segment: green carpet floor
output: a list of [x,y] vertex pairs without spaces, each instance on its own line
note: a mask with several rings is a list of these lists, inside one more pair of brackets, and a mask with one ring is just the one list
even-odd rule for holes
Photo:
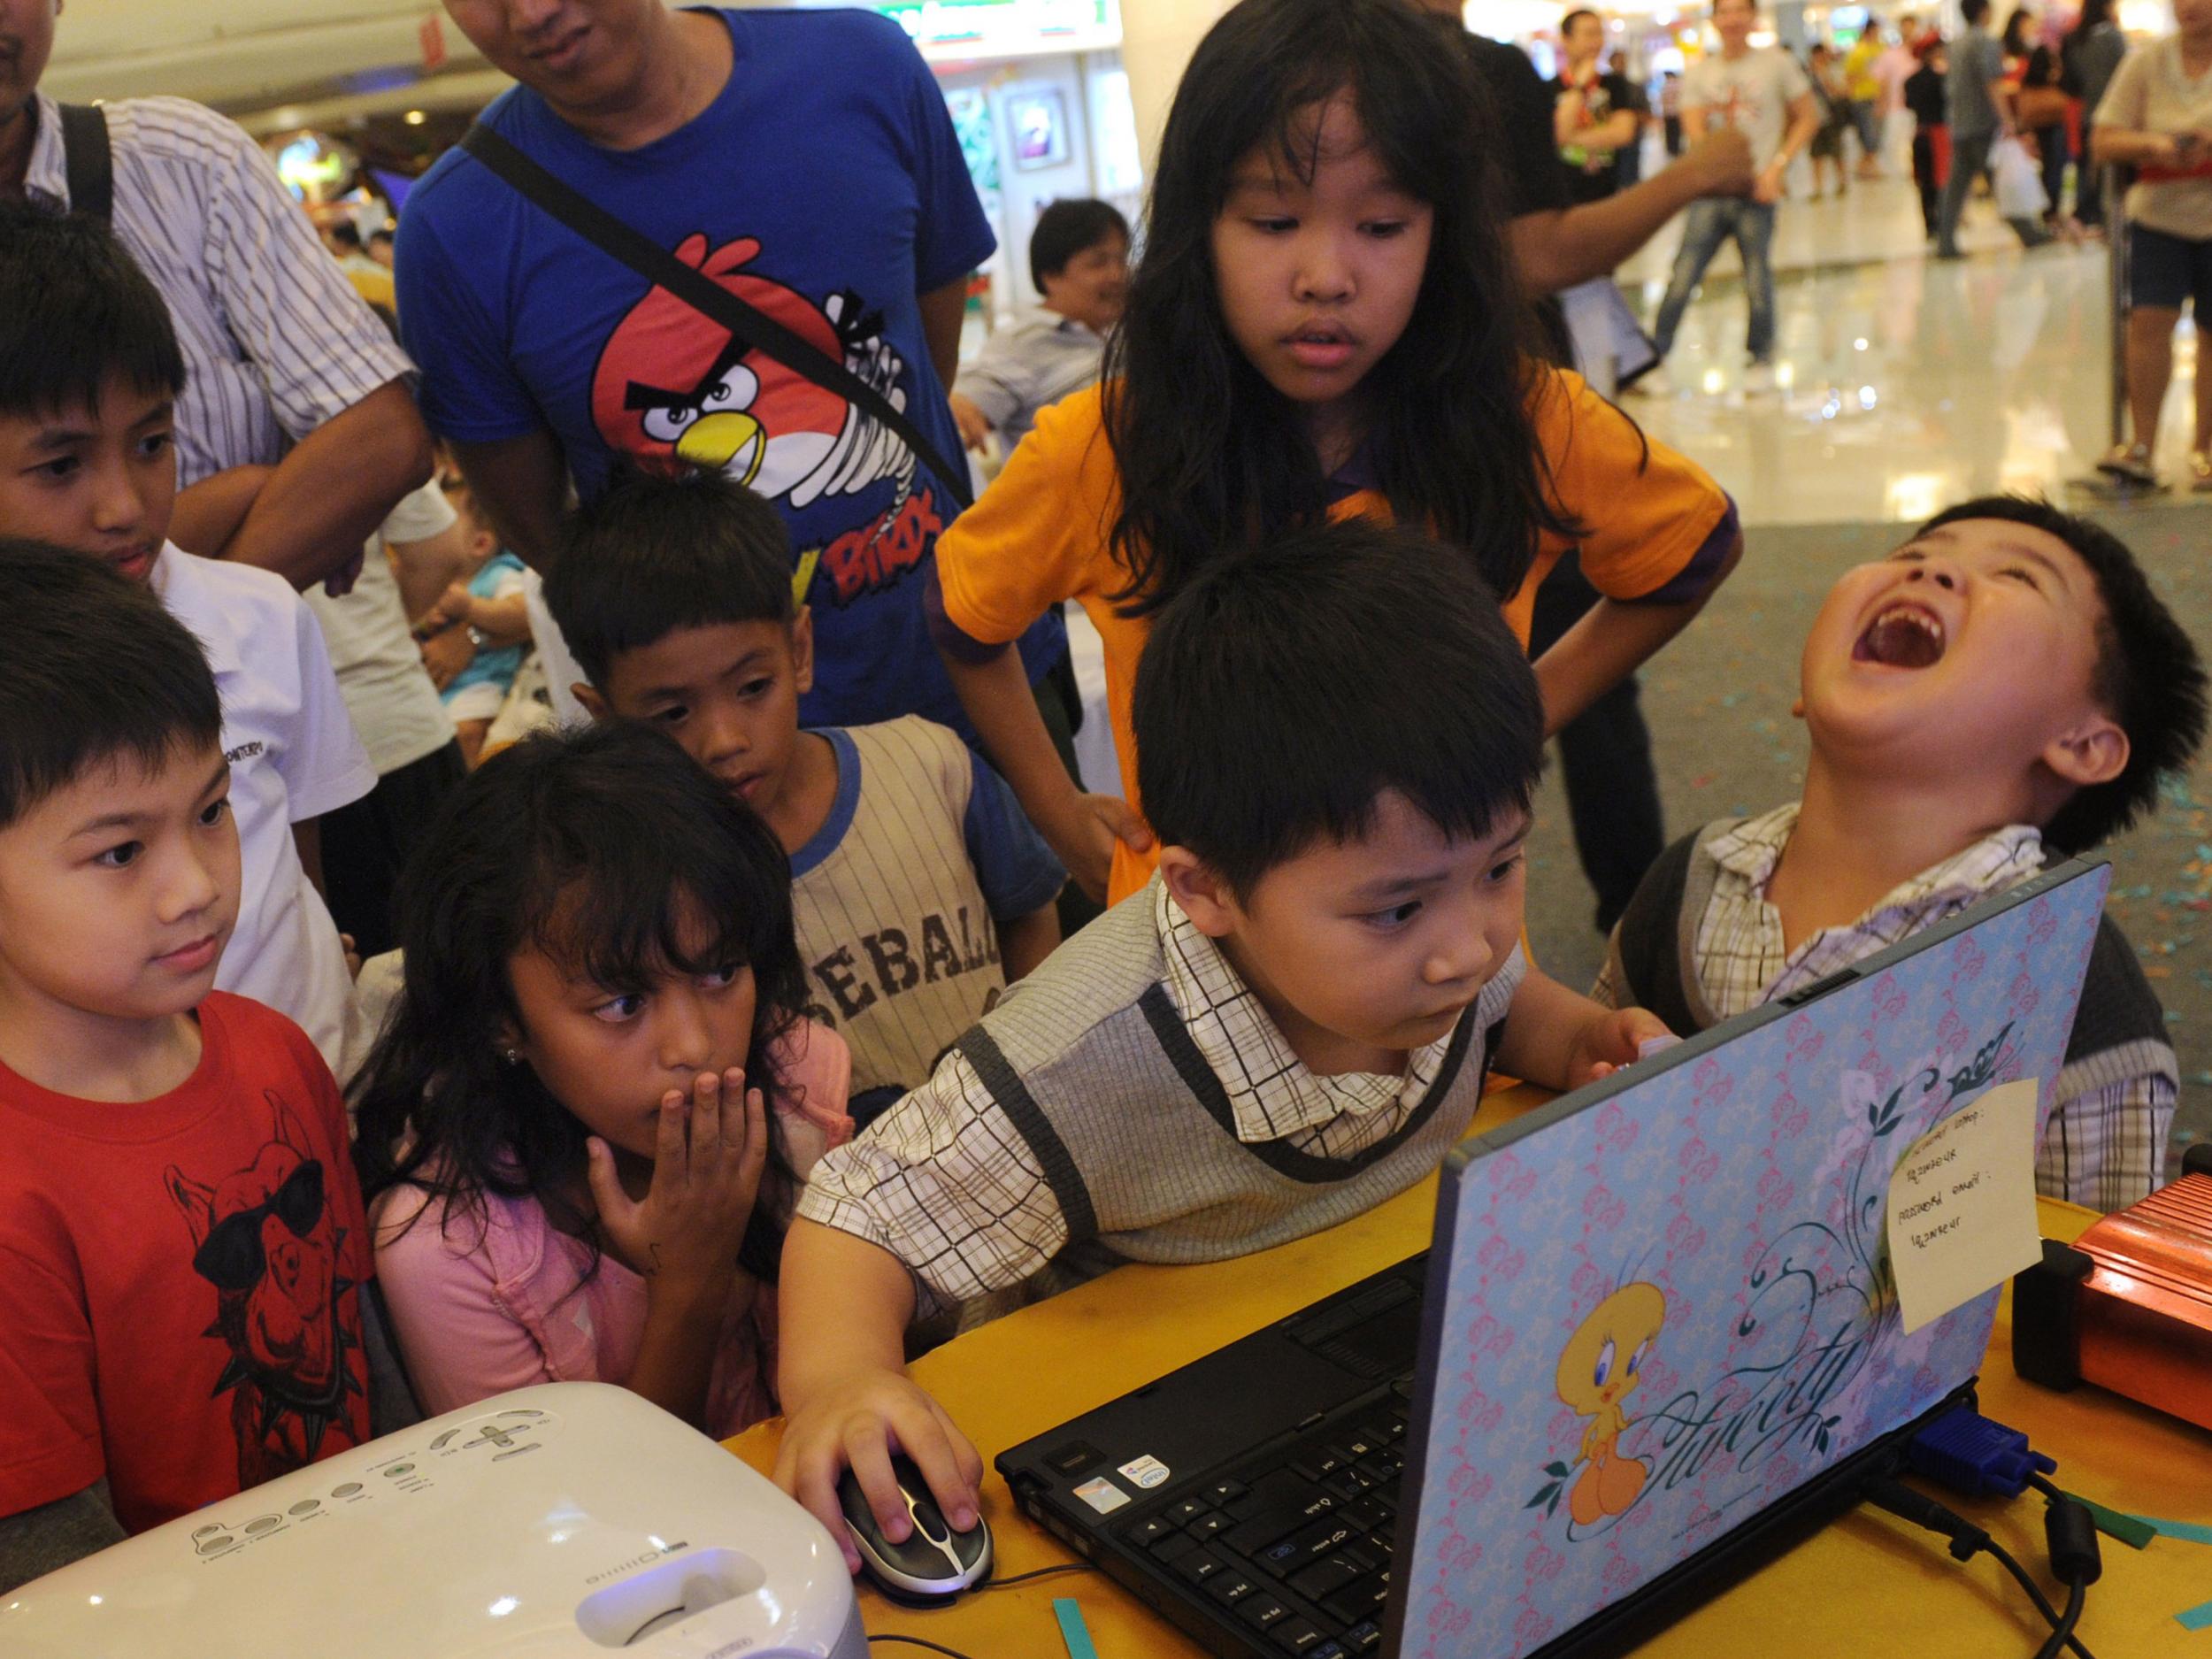
[[[1705,612],[1644,674],[1643,703],[1654,737],[1670,837],[1715,818],[1762,811],[1798,794],[1807,744],[1801,726],[1791,717],[1802,640],[1823,597],[1840,570],[1885,553],[1906,534],[1898,526],[1850,525],[1753,529],[1740,568]],[[2202,756],[2188,775],[2170,782],[2157,815],[2106,849],[2116,866],[2111,912],[2130,935],[2162,1002],[2179,1057],[2184,1087],[2175,1135],[2177,1145],[2212,1135],[2212,756]],[[1575,862],[1555,771],[1544,782],[1532,846],[1528,931],[1549,970],[1579,989],[1601,964],[1603,942],[1592,928],[1593,902]],[[2212,504],[2136,506],[2093,514],[2129,541],[2201,649],[2212,649]]]

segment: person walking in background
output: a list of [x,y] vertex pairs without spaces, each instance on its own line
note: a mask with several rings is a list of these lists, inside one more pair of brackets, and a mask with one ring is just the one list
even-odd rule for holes
[[1682,78],[1678,72],[1669,70],[1663,73],[1660,95],[1660,108],[1665,147],[1670,157],[1678,157],[1683,151],[1684,137],[1680,103]]
[[1848,118],[1860,142],[1861,153],[1856,170],[1861,180],[1883,177],[1881,163],[1881,109],[1885,88],[1876,67],[1885,52],[1880,19],[1869,12],[1860,34],[1841,65]]
[[1770,253],[1775,216],[1789,161],[1809,142],[1820,121],[1813,93],[1801,65],[1779,48],[1752,49],[1748,39],[1759,16],[1754,0],[1716,0],[1711,17],[1722,49],[1693,65],[1684,79],[1682,104],[1686,134],[1695,143],[1711,128],[1734,128],[1747,134],[1759,171],[1747,200],[1702,199],[1690,205],[1683,238],[1656,319],[1655,347],[1664,359],[1697,285],[1724,240],[1734,239],[1742,259],[1748,311],[1747,346],[1751,364],[1744,388],[1755,393],[1772,389],[1774,294]]
[[2018,6],[2008,15],[2000,38],[2001,50],[2004,80],[2016,86],[2019,83],[2036,43],[2037,20],[2033,12],[2026,6]]
[[1932,242],[1939,236],[1940,195],[1948,158],[1948,134],[1946,124],[1946,74],[1948,65],[1947,47],[1939,36],[1931,34],[1920,42],[1920,65],[1904,84],[1904,100],[1916,125],[1912,140],[1912,165],[1927,238]]
[[1828,45],[1817,42],[1809,49],[1805,69],[1813,91],[1819,121],[1809,147],[1813,179],[1813,197],[1818,199],[1826,193],[1822,187],[1828,165],[1832,164],[1836,183],[1833,194],[1839,196],[1847,190],[1847,176],[1844,165],[1844,140],[1850,125],[1850,114],[1839,60]]
[[2046,227],[2055,230],[2070,228],[2072,222],[2062,211],[2062,188],[2071,150],[2068,127],[2070,101],[2061,84],[2061,57],[2047,45],[2036,44],[2030,52],[2015,99],[2016,121],[2019,130],[2033,140],[2048,204],[2043,216]]
[[2103,163],[2089,152],[2088,136],[2098,108],[2127,50],[2125,37],[2112,18],[2113,0],[2084,0],[2078,21],[2063,40],[2061,50],[2064,83],[2079,103],[2084,153],[2078,169],[2075,218],[2085,227],[2093,231],[2102,228]]
[[[2095,160],[2134,166],[2138,176],[2125,200],[2130,258],[2125,365],[2133,435],[2099,463],[2101,471],[2130,483],[2153,487],[2159,417],[2172,373],[2172,337],[2185,299],[2200,319],[2212,317],[2212,0],[2173,0],[2177,34],[2132,49],[2114,76],[2097,111],[2092,142]],[[2212,374],[2200,372],[2195,378],[2195,433],[2187,464],[2191,490],[2212,491]]]
[[[1937,234],[1937,258],[1961,258],[1956,235],[1974,178],[1988,173],[1991,152],[1999,137],[2011,134],[2010,93],[2002,84],[2002,52],[1998,42],[1986,32],[1991,0],[1961,0],[1965,30],[1950,51],[1946,83],[1947,117],[1953,157],[1941,200]],[[2016,218],[2007,219],[2024,248],[2032,248],[2051,241],[2050,234],[2032,219]]]

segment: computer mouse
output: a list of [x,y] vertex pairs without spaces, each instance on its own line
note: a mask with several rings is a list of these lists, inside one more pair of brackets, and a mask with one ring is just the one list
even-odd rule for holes
[[956,1533],[948,1524],[918,1468],[904,1455],[894,1455],[891,1464],[913,1523],[913,1532],[899,1544],[887,1540],[856,1479],[849,1468],[839,1481],[839,1501],[867,1577],[891,1599],[909,1602],[941,1602],[987,1578],[994,1562],[991,1532],[979,1517],[974,1528]]

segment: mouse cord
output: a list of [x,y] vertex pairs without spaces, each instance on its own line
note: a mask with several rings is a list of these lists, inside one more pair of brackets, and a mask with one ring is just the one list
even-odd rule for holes
[[1042,1568],[1004,1578],[995,1578],[977,1588],[981,1593],[1010,1587],[1038,1579],[1066,1574],[1098,1571],[1091,1563],[1075,1562]]
[[[1010,1587],[1039,1579],[1072,1573],[1098,1571],[1092,1563],[1078,1562],[1055,1565],[993,1580],[979,1587],[978,1593]],[[870,1642],[906,1644],[956,1659],[970,1659],[967,1655],[955,1649],[920,1637],[899,1633],[885,1633],[868,1637]]]

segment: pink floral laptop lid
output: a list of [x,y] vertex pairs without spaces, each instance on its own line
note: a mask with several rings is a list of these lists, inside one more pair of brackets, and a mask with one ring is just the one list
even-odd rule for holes
[[1853,977],[1724,1026],[1459,1149],[1445,1168],[1419,1375],[1432,1381],[1417,1412],[1401,1519],[1415,1518],[1409,1555],[1403,1537],[1393,1629],[1402,1659],[1521,1659],[1573,1634],[1973,1379],[1985,1353],[1996,1292],[1905,1335],[1883,1240],[1890,1171],[1915,1139],[1997,1083],[2039,1078],[2039,1134],[2069,1036],[2110,876],[2108,866],[2071,864],[1867,961]]

